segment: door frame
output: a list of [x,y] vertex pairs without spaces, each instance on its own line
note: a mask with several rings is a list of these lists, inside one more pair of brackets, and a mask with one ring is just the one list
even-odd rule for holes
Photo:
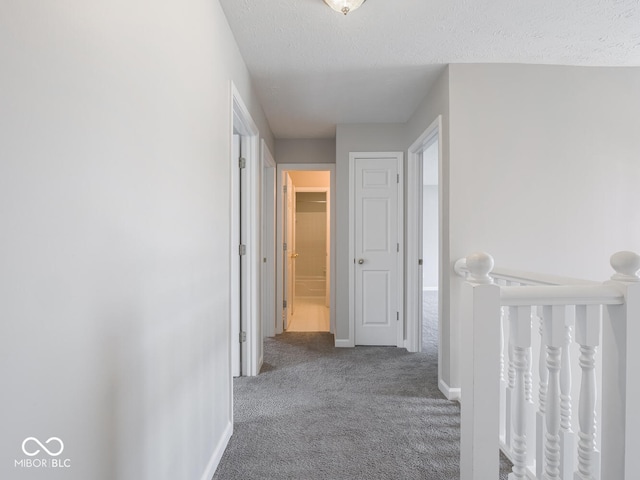
[[[296,233],[295,229],[296,217],[296,188],[289,173],[285,172],[282,177],[287,189],[285,194],[283,189],[283,206],[287,205],[286,212],[283,207],[283,213],[287,213],[283,217],[283,241],[287,246],[286,250],[283,249],[283,294],[283,330],[287,329],[294,314],[295,304],[295,274],[295,256],[296,247],[295,237]],[[286,310],[284,305],[286,302]]]
[[335,334],[335,270],[336,252],[335,248],[336,240],[335,231],[336,233],[335,188],[335,164],[316,163],[312,164],[277,164],[276,213],[277,224],[276,229],[276,248],[277,252],[276,267],[277,276],[276,281],[277,294],[276,305],[276,334],[283,333],[283,323],[282,319],[284,294],[283,289],[283,221],[282,215],[283,209],[283,188],[282,177],[284,171],[330,171],[330,189],[328,193],[328,197],[330,216],[330,270],[329,274],[330,290],[330,332]]
[[[264,139],[261,142],[261,161],[263,181],[263,199],[261,224],[262,240],[262,319],[263,337],[275,337],[276,299],[276,291],[275,287],[276,271],[275,267],[276,257],[276,237],[275,233],[276,217],[276,163]],[[259,342],[259,356],[263,356],[262,342]]]
[[396,158],[398,166],[398,199],[397,203],[398,235],[397,241],[399,244],[397,290],[397,306],[399,313],[396,347],[404,347],[405,316],[404,311],[404,220],[404,193],[403,189],[404,179],[403,170],[404,156],[403,152],[349,152],[349,159],[349,208],[348,212],[349,236],[349,313],[349,336],[346,341],[342,341],[340,346],[346,346],[351,347],[355,346],[355,264],[356,260],[355,249],[355,165],[356,159]]
[[[422,257],[422,182],[423,161],[422,154],[434,141],[438,141],[438,244],[438,345],[442,345],[442,291],[446,286],[443,281],[443,257],[442,253],[443,223],[443,187],[442,118],[440,114],[431,124],[414,142],[408,149],[407,184],[407,231],[406,290],[407,332],[406,347],[409,352],[420,352],[422,348],[422,324],[423,320],[422,305],[422,285],[419,261]],[[442,349],[438,347],[438,377],[442,379]]]
[[[239,254],[238,238],[232,227],[230,231],[230,311],[230,342],[239,342],[239,338],[234,338],[234,322],[240,321],[242,330],[246,335],[246,341],[241,345],[242,355],[242,366],[240,374],[244,376],[254,376],[258,374],[262,361],[258,344],[262,344],[262,328],[258,321],[260,310],[260,260],[261,244],[260,233],[261,173],[259,151],[259,131],[235,85],[231,81],[230,138],[232,143],[235,129],[243,138],[243,156],[246,160],[246,185],[242,192],[242,200],[238,192],[240,177],[240,170],[236,159],[230,154],[230,225],[234,225],[234,216],[240,216],[240,200],[245,207],[246,217],[242,219],[242,227],[246,234],[246,277],[242,282],[244,293],[241,306],[242,318],[238,319],[233,311],[234,302],[240,295],[240,286],[233,280],[240,278],[240,262],[236,261]],[[230,348],[230,367],[232,372],[235,359],[231,356],[234,348]]]

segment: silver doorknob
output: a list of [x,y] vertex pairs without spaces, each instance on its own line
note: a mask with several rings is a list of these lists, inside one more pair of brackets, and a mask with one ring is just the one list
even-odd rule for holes
[[358,264],[363,264],[364,262],[364,258],[363,260],[362,258],[358,260]]

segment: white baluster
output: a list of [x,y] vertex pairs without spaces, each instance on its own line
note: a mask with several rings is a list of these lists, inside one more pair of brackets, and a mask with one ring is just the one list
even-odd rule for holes
[[[512,451],[512,437],[513,429],[512,422],[513,414],[512,414],[514,398],[515,378],[514,353],[513,344],[511,339],[511,335],[509,335],[507,346],[507,379],[505,405],[506,416],[505,437],[505,443],[508,450]],[[509,307],[505,312],[509,321],[513,307]]]
[[560,385],[561,393],[561,427],[563,431],[571,431],[571,368],[569,362],[570,345],[572,332],[572,327],[568,322],[565,326],[565,337],[562,349],[561,360]]
[[505,374],[505,363],[504,359],[505,357],[504,352],[505,344],[504,337],[505,333],[504,329],[505,315],[505,307],[501,307],[500,326],[500,405],[500,438],[502,443],[506,446],[506,427],[507,423],[506,418],[507,414],[506,403],[506,387],[507,389]]
[[523,480],[527,478],[527,440],[528,406],[526,388],[526,375],[530,368],[529,362],[531,345],[531,307],[510,307],[510,340],[513,345],[515,376],[514,402],[512,406],[512,424],[513,428],[512,451],[513,468],[508,480]]
[[561,306],[544,307],[544,343],[547,353],[548,385],[546,408],[546,430],[544,450],[545,454],[545,465],[543,479],[548,480],[560,480],[560,463],[561,459],[560,450],[560,383],[561,351],[564,340],[564,330],[566,314],[566,307]]
[[547,358],[545,345],[543,339],[543,308],[538,306],[539,326],[539,333],[541,338],[539,356],[539,409],[536,415],[536,478],[541,479],[542,477],[544,465],[544,451],[545,425],[546,403],[548,383],[548,379]]
[[504,311],[504,307],[501,308],[500,329],[500,378],[501,382],[505,382],[505,376],[504,347],[505,344],[504,339],[504,319],[505,315]]
[[595,357],[600,335],[600,306],[582,306],[576,307],[576,341],[580,347],[580,354],[579,361],[582,373],[578,411],[579,424],[578,443],[578,463],[577,470],[574,475],[574,480],[599,480],[600,455],[595,447],[596,431],[597,427],[595,410],[597,398],[597,392],[595,366]]
[[532,375],[531,369],[530,367],[532,363],[532,353],[530,348],[527,353],[527,366],[529,367],[525,373],[525,391],[526,399],[529,403],[533,398]]
[[573,472],[574,439],[574,435],[571,426],[572,413],[571,406],[571,384],[570,345],[572,337],[572,327],[570,319],[565,319],[565,333],[561,356],[560,385],[561,417],[561,430],[560,434],[561,450],[561,468],[560,475],[563,480],[570,480]]
[[[527,365],[525,373],[525,387],[526,409],[526,418],[527,424],[526,429],[528,438],[527,445],[527,455],[526,462],[527,466],[533,466],[535,459],[535,441],[536,415],[535,405],[533,402],[533,378],[532,369],[533,355],[531,346],[527,351]],[[531,308],[529,314],[529,327],[531,330]]]

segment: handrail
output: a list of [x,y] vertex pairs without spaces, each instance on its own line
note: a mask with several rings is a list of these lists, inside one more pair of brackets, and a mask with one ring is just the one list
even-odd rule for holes
[[[599,285],[600,282],[561,276],[522,271],[498,267],[494,267],[491,271],[491,277],[495,279],[499,279],[517,283],[521,283],[529,285]],[[455,274],[465,279],[471,273],[468,267],[466,258],[461,258],[455,262],[454,267]]]
[[614,286],[601,285],[566,285],[544,286],[509,286],[500,288],[500,298],[502,306],[526,306],[537,305],[541,306],[562,305],[619,305],[624,303],[624,297],[621,291]]
[[601,282],[547,274],[542,274],[534,272],[526,272],[498,267],[491,272],[492,277],[499,279],[532,285],[599,285]]

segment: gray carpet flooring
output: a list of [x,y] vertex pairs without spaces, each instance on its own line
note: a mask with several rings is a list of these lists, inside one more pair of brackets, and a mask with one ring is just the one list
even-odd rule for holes
[[[426,322],[423,337],[424,352],[416,355],[394,347],[358,347],[351,349],[335,349],[333,335],[326,333],[287,333],[265,340],[265,358],[260,376],[234,379],[234,433],[213,478],[217,480],[363,480],[416,479],[451,480],[459,478],[459,405],[444,398],[437,386],[437,307],[434,322]],[[505,469],[500,478],[507,478]]]

